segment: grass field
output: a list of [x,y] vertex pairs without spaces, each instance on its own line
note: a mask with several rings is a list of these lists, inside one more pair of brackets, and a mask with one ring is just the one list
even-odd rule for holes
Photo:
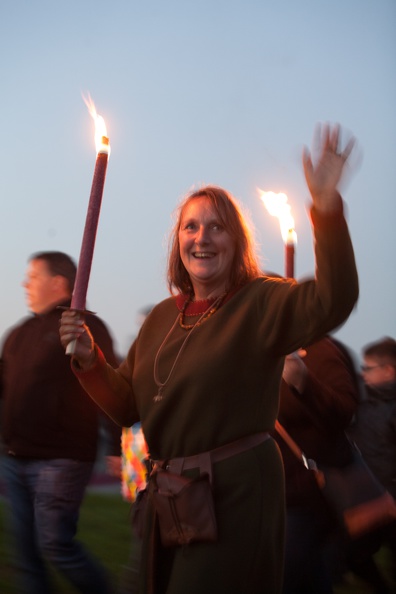
[[[119,584],[123,572],[128,563],[131,544],[130,519],[130,507],[118,494],[88,493],[82,506],[78,537],[103,563],[113,577],[115,588]],[[7,545],[7,534],[5,518],[6,513],[5,502],[0,500],[0,593],[5,594],[18,594],[12,582],[13,566]],[[335,588],[335,594],[370,594],[371,590],[356,578],[348,574],[343,585]],[[54,574],[55,590],[56,594],[76,594],[75,590],[58,576]],[[378,556],[378,561],[384,575],[388,576],[389,561],[386,550],[381,550]]]

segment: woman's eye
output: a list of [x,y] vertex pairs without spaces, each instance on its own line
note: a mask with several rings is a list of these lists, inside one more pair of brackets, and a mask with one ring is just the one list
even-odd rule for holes
[[215,231],[221,231],[223,230],[223,226],[219,223],[215,223],[212,225],[212,229]]
[[187,230],[191,230],[195,228],[195,227],[194,223],[190,222],[190,223],[185,224],[183,228],[183,229]]

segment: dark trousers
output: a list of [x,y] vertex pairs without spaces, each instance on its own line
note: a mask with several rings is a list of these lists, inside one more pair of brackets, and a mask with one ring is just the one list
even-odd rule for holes
[[92,471],[92,464],[68,459],[37,460],[21,459],[5,456],[2,462],[2,468],[11,510],[11,526],[15,541],[15,550],[20,594],[51,594],[52,590],[46,570],[46,562],[52,564],[80,592],[87,594],[108,594],[109,590],[107,577],[104,568],[95,560],[88,553],[75,538],[80,508],[85,490]]
[[332,580],[327,557],[327,546],[330,536],[329,523],[327,515],[313,507],[291,507],[287,509],[284,578],[283,594],[332,594]]

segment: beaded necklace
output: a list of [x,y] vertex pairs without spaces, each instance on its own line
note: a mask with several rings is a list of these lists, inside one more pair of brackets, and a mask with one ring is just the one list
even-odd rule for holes
[[[186,346],[188,341],[194,330],[215,313],[223,301],[227,293],[224,293],[213,302],[202,314],[194,324],[188,325],[183,324],[183,317],[186,309],[191,299],[186,299],[181,312],[177,316],[172,326],[166,335],[157,352],[155,357],[153,373],[154,381],[158,389],[158,393],[153,398],[154,402],[160,402],[163,398],[163,393],[164,389],[168,383],[172,374],[181,355]],[[162,350],[176,326],[178,322],[183,329],[191,330],[186,336],[182,343],[167,377],[165,381],[161,382],[158,377],[158,372],[159,358]]]
[[[197,314],[192,313],[187,315],[186,311],[188,306],[191,302],[191,297],[187,298],[185,302],[179,315],[179,323],[182,328],[188,330],[192,329],[200,325],[205,321],[209,319],[217,310],[221,305],[227,294],[227,291],[220,296],[201,314],[197,313]],[[182,321],[185,316],[193,316],[195,315],[200,315],[200,317],[195,323],[191,324],[186,324]]]

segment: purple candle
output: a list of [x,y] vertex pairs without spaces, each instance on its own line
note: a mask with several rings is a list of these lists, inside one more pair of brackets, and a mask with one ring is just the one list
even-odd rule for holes
[[[106,127],[103,118],[97,114],[93,101],[89,96],[88,99],[83,98],[95,122],[95,138],[97,153],[96,161],[86,219],[82,242],[73,293],[71,303],[71,309],[84,313],[86,309],[86,298],[91,268],[102,199],[110,149],[109,140],[107,136]],[[73,354],[75,346],[75,341],[71,341],[66,350],[66,354]]]
[[86,308],[86,298],[91,268],[102,199],[110,149],[109,141],[104,120],[101,116],[97,114],[95,106],[89,94],[87,98],[83,97],[91,115],[95,122],[95,140],[97,155],[90,196],[81,248],[73,294],[70,308],[84,312]]
[[95,167],[83,236],[76,277],[71,304],[71,308],[77,310],[84,311],[86,306],[86,298],[93,256],[95,241],[101,206],[109,154],[109,143],[108,138],[103,136],[102,141],[103,148],[98,152]]

